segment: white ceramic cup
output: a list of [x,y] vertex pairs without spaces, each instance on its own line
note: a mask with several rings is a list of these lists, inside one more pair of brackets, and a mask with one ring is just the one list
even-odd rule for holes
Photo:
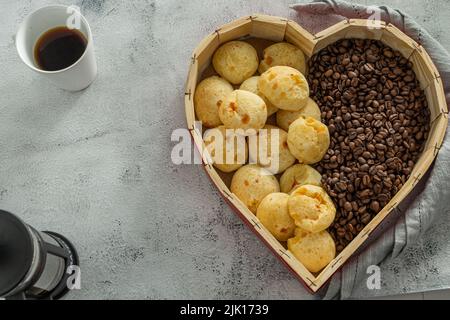
[[[22,23],[16,35],[16,47],[19,55],[24,63],[33,70],[47,78],[57,86],[63,89],[71,91],[78,91],[84,89],[90,85],[96,77],[97,71],[97,66],[94,51],[92,34],[87,20],[73,7],[69,7],[61,5],[54,5],[41,8],[31,13]],[[81,57],[72,65],[64,69],[53,71],[47,71],[40,68],[37,64],[34,57],[34,47],[37,41],[43,33],[53,28],[62,26],[66,26],[70,28],[76,27],[87,39],[87,45],[85,50]]]

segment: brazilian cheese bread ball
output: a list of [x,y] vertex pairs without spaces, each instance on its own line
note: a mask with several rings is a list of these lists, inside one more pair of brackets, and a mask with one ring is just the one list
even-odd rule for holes
[[311,233],[301,229],[295,229],[295,236],[287,241],[289,251],[311,272],[315,273],[320,271],[330,263],[335,258],[336,252],[335,244],[330,234],[326,230],[316,233]]
[[330,138],[327,126],[312,117],[303,118],[305,117],[300,117],[289,126],[288,135],[288,144],[290,152],[298,159],[300,163],[307,164],[313,164],[319,162],[327,152],[330,142]]
[[261,75],[258,84],[261,93],[275,106],[280,109],[291,111],[298,111],[305,107],[309,97],[309,86],[307,81],[303,74],[296,69],[286,66],[276,66],[269,69]]
[[224,79],[217,76],[212,76],[201,81],[196,88],[194,96],[194,107],[197,118],[201,121],[203,126],[210,128],[218,126],[222,124],[218,112],[219,108],[226,96],[234,90],[231,84]]
[[262,200],[257,209],[257,216],[260,221],[278,241],[285,241],[294,236],[294,231],[296,227],[294,221],[289,214],[287,204],[289,195],[282,193],[271,193]]
[[323,188],[313,185],[304,185],[297,188],[290,194],[288,202],[289,213],[294,220],[296,225],[300,228],[307,231],[315,233],[326,229],[333,223],[336,213],[336,209],[332,201]]
[[260,129],[265,125],[267,118],[267,108],[262,98],[255,94],[244,90],[235,90],[226,96],[224,101],[219,108],[219,116],[221,120],[226,128],[247,130],[248,129],[252,129],[256,130]]
[[228,130],[223,126],[219,126],[219,127],[207,130],[204,135],[204,140],[206,148],[212,158],[213,164],[215,167],[223,172],[232,172],[236,170],[246,163],[248,158],[248,152],[247,143],[245,137],[236,134],[232,129]]
[[277,125],[284,130],[288,131],[290,124],[296,120],[301,116],[305,117],[311,117],[321,122],[321,112],[318,106],[314,100],[309,97],[305,107],[298,111],[294,111],[280,110],[277,113],[276,117]]
[[257,136],[249,136],[249,156],[251,161],[258,164],[263,167],[264,167],[274,174],[277,174],[283,172],[295,163],[296,159],[289,151],[287,143],[287,132],[275,126],[270,125],[266,125],[261,129],[259,130]]
[[260,63],[258,70],[261,74],[271,67],[278,66],[288,66],[296,69],[305,75],[306,69],[306,65],[305,56],[301,49],[291,44],[285,42],[281,42],[272,45],[266,48],[263,53],[264,58]]
[[303,164],[297,164],[288,168],[283,174],[280,179],[280,184],[281,192],[289,193],[296,188],[300,186],[307,185],[312,185],[321,186],[321,174],[311,166]]
[[258,87],[259,76],[253,76],[242,83],[239,89],[249,91],[255,94],[256,94],[262,98],[266,104],[267,107],[268,117],[278,111],[278,108],[277,108],[272,104],[270,102],[260,91]]
[[230,82],[235,85],[240,84],[245,80],[252,76],[257,70],[259,61],[257,52],[253,46],[243,41],[231,41],[224,44],[215,51],[212,61],[213,66],[217,73]]
[[232,179],[230,189],[251,211],[256,214],[259,205],[263,198],[269,194],[280,191],[279,184],[275,176],[265,169],[256,165],[250,164],[242,167],[236,171]]

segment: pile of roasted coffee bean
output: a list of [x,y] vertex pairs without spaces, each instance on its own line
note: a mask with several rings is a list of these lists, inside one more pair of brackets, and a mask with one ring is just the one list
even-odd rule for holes
[[322,112],[322,121],[328,126],[331,140],[328,152],[316,168],[322,175],[323,186],[335,203],[337,211],[335,220],[329,230],[336,243],[337,252],[340,252],[389,201],[399,191],[410,175],[415,163],[423,150],[429,131],[429,112],[425,95],[418,82],[412,68],[412,64],[398,52],[375,40],[344,39],[327,47],[311,58],[309,62],[309,81],[312,97],[318,104]]

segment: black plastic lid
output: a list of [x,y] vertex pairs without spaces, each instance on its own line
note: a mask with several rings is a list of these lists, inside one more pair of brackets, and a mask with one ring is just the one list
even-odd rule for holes
[[15,288],[24,278],[28,272],[31,266],[33,258],[33,245],[31,236],[25,224],[16,216],[6,211],[0,210],[0,298]]

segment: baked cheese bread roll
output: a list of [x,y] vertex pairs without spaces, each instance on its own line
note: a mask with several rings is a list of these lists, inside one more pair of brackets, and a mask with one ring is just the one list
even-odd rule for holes
[[259,130],[257,136],[249,136],[249,154],[251,162],[254,162],[267,169],[274,174],[277,174],[283,172],[295,163],[296,159],[289,150],[287,142],[287,132],[275,126],[270,125],[266,125],[261,129]]
[[318,106],[314,100],[309,97],[305,107],[298,111],[294,111],[280,110],[277,113],[276,117],[277,125],[284,130],[288,132],[290,124],[291,124],[301,116],[305,117],[311,117],[321,122],[321,112]]
[[289,126],[288,135],[288,144],[290,152],[298,159],[300,163],[307,164],[313,164],[319,162],[327,152],[330,142],[329,132],[327,126],[311,117],[303,118],[305,117],[300,117]]
[[291,111],[298,111],[305,107],[309,96],[309,86],[307,80],[301,72],[293,68],[285,66],[277,66],[269,69],[261,75],[258,84],[260,90],[265,97],[275,106],[280,109]]
[[265,72],[268,69],[275,66],[288,66],[294,68],[298,70],[305,75],[306,69],[306,65],[305,56],[301,49],[289,43],[285,42],[281,42],[272,45],[266,48],[263,53],[264,57],[260,64],[258,69],[261,74]]
[[289,193],[296,188],[300,186],[307,185],[312,185],[321,186],[321,174],[311,166],[304,164],[297,164],[288,168],[283,174],[280,179],[280,187],[281,191],[285,193]]
[[233,84],[240,84],[245,80],[252,76],[257,70],[259,61],[257,53],[254,47],[247,43],[242,41],[231,41],[224,44],[220,47],[217,50],[214,54],[212,60],[213,66],[217,73]]
[[204,135],[204,142],[215,167],[223,172],[232,172],[236,170],[246,163],[248,158],[248,149],[246,140],[244,136],[237,135],[232,129],[227,130],[224,126],[219,126],[219,127],[207,130]]
[[232,179],[230,189],[251,211],[256,214],[259,205],[263,198],[272,193],[279,192],[280,190],[278,180],[269,171],[256,165],[250,164],[242,167],[236,171]]
[[260,129],[265,125],[267,118],[267,108],[262,98],[255,94],[244,90],[236,90],[227,95],[224,101],[219,108],[219,117],[226,128],[247,130],[248,129],[252,129],[256,130]]
[[268,117],[278,111],[278,108],[277,108],[272,104],[270,102],[260,91],[258,87],[259,76],[253,76],[242,83],[239,89],[249,91],[255,94],[256,94],[262,98],[266,104],[267,107]]
[[222,123],[219,117],[219,108],[226,96],[234,90],[231,84],[224,79],[217,76],[212,76],[201,81],[196,88],[194,96],[194,107],[197,118],[201,121],[203,126],[210,128],[221,125]]
[[260,221],[278,241],[285,241],[294,236],[294,231],[296,227],[294,221],[289,214],[287,206],[289,195],[283,193],[271,193],[262,200],[257,209],[257,216]]
[[295,189],[290,196],[288,202],[289,213],[294,220],[296,225],[300,228],[307,231],[315,233],[326,229],[333,223],[336,213],[336,209],[331,199],[322,187],[312,185],[304,185]]
[[326,230],[316,233],[312,233],[299,229],[295,229],[295,237],[288,240],[288,250],[311,272],[315,273],[320,271],[330,263],[335,258],[336,252],[335,244],[330,234]]

